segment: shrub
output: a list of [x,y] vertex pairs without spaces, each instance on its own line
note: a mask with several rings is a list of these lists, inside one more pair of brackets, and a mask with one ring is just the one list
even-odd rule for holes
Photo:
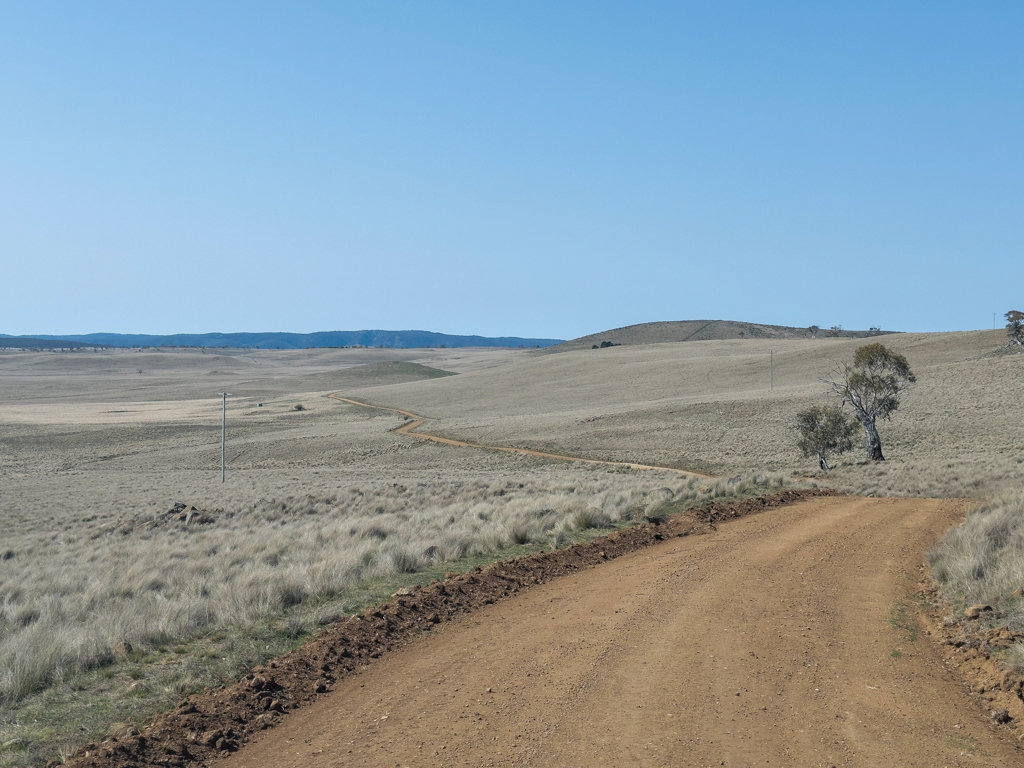
[[572,529],[580,531],[593,528],[597,529],[609,527],[612,522],[611,518],[601,510],[591,507],[576,511],[569,520],[569,524]]
[[794,428],[799,436],[797,445],[805,457],[817,456],[821,469],[827,472],[831,469],[828,463],[828,455],[833,454],[842,454],[853,447],[852,439],[856,431],[856,425],[852,420],[839,406],[814,406],[797,414]]

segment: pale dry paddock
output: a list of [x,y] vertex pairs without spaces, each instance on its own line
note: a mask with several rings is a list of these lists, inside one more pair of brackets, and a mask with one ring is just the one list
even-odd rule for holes
[[[287,617],[292,629],[306,629],[356,607],[351,591],[363,582],[392,578],[518,544],[557,544],[573,531],[619,524],[655,504],[737,492],[739,483],[700,483],[672,472],[627,472],[423,444],[388,431],[402,421],[389,414],[338,403],[301,387],[436,376],[438,371],[384,359],[366,367],[366,357],[395,355],[391,350],[315,351],[297,365],[294,354],[244,353],[225,355],[180,350],[143,353],[19,353],[0,358],[10,371],[2,380],[8,399],[0,409],[3,536],[0,559],[0,699],[9,703],[41,687],[115,658],[126,646],[143,652],[222,629],[243,630],[252,623]],[[231,401],[228,483],[219,483],[219,400],[206,391],[237,390]],[[212,512],[213,523],[184,525],[166,513],[179,500]],[[470,370],[493,365],[499,354],[450,351],[447,362]],[[224,386],[224,374],[202,370],[208,362],[222,372],[234,366],[275,367]],[[148,371],[157,371],[143,389],[124,391]],[[325,355],[336,368],[318,371]]]
[[[370,581],[419,581],[416,569],[443,573],[446,562],[528,542],[545,547],[588,527],[621,523],[659,503],[735,492],[774,472],[798,482],[814,465],[797,454],[789,426],[796,410],[819,401],[833,360],[851,358],[858,341],[820,339],[801,341],[736,341],[665,344],[548,354],[508,350],[111,351],[67,353],[0,352],[0,699],[0,751],[0,766],[29,764],[41,754],[30,744],[58,736],[26,735],[26,724],[48,716],[73,721],[58,705],[76,700],[77,670],[117,658],[104,691],[115,702],[144,693],[177,642],[187,658],[210,637],[263,637],[251,627],[279,623],[294,634],[356,607]],[[1024,425],[1015,412],[1024,356],[987,357],[1002,340],[996,333],[885,336],[880,340],[906,354],[920,382],[882,433],[889,462],[876,467],[848,454],[828,480],[847,489],[878,494],[972,495],[1020,480]],[[332,401],[324,395],[335,390],[430,417],[423,429],[453,437],[619,461],[661,464],[719,475],[720,482],[691,481],[673,472],[625,472],[480,450],[439,446],[392,434],[401,417]],[[219,483],[220,390],[235,393],[229,402],[228,483]],[[211,524],[186,526],[164,514],[177,501],[215,512]],[[176,697],[190,685],[187,675],[152,696]],[[775,389],[769,393],[768,349],[775,349]],[[52,684],[48,699],[28,692]],[[440,378],[436,368],[460,374]]]
[[[864,339],[822,339],[810,340],[735,340],[629,346],[541,354],[449,379],[354,391],[352,395],[410,410],[433,418],[423,428],[452,437],[484,443],[508,444],[619,461],[627,460],[681,467],[715,475],[757,471],[817,471],[816,462],[800,456],[790,427],[798,410],[826,400],[823,379],[841,360],[849,361]],[[1006,339],[1002,330],[958,333],[886,335],[875,339],[906,355],[919,380],[891,422],[879,425],[887,460],[884,464],[865,464],[862,449],[842,456],[829,481],[848,491],[864,494],[950,496],[973,495],[1024,477],[1024,422],[1017,406],[1024,371],[1024,355],[991,355]],[[771,360],[774,364],[774,388],[770,390]]]

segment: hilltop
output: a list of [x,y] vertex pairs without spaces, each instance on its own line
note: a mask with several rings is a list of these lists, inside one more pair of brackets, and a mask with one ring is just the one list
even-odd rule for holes
[[[632,325],[592,334],[551,346],[548,351],[559,352],[591,348],[596,345],[632,345],[694,341],[709,341],[739,339],[802,339],[813,338],[808,328],[802,328],[723,320],[691,320],[654,322]],[[818,330],[814,337],[860,338],[892,332],[872,330],[866,331],[831,330],[823,328]]]

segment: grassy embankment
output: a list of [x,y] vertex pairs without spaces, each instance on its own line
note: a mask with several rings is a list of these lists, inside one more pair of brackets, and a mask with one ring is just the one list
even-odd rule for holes
[[58,757],[86,739],[124,730],[194,691],[232,681],[250,667],[301,643],[324,624],[386,598],[400,586],[427,582],[480,564],[592,538],[623,526],[657,506],[687,507],[715,498],[745,496],[777,487],[782,479],[762,477],[713,483],[674,475],[582,468],[559,472],[560,480],[508,474],[481,479],[359,483],[329,495],[262,500],[215,513],[211,522],[186,522],[168,513],[132,515],[98,528],[94,517],[70,521],[56,537],[13,539],[0,560],[0,766],[28,766]]
[[[992,605],[995,611],[988,624],[1004,624],[1015,630],[1024,631],[1024,490],[1004,492],[980,504],[970,513],[962,524],[950,530],[936,547],[927,554],[933,577],[957,614],[969,605],[982,603]],[[1018,645],[1009,656],[1008,661],[1024,667],[1024,648]]]
[[[977,628],[1005,625],[1014,630],[1024,631],[1024,485],[1019,481],[1019,470],[1000,480],[980,472],[968,483],[969,495],[982,498],[962,523],[949,531],[927,555],[932,577],[957,618],[966,607],[975,604],[990,604],[994,610],[983,615]],[[991,356],[1011,373],[1015,389],[1019,389],[1021,367],[1024,357],[1018,349],[1008,345]],[[1014,450],[996,451],[995,463],[1005,467],[1019,467],[1024,460],[1018,439]],[[1024,668],[1024,646],[1017,644],[1005,655],[1005,662]],[[1000,390],[1012,410],[1005,415],[1014,423],[1021,424],[1017,408],[1020,398]],[[990,436],[998,441],[1002,429]]]

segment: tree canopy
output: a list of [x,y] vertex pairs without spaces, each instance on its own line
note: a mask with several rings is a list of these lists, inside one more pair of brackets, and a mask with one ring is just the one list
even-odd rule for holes
[[884,461],[881,441],[877,431],[876,421],[880,418],[888,421],[900,405],[900,395],[917,380],[905,357],[880,343],[873,343],[861,347],[856,350],[852,364],[842,364],[827,381],[834,392],[853,409],[853,414],[864,428],[867,459],[874,461]]
[[845,453],[853,447],[853,438],[856,431],[856,423],[839,407],[832,405],[814,406],[797,414],[794,429],[799,433],[798,447],[805,457],[817,456],[821,469],[828,472],[831,468],[828,462],[829,455]]
[[1005,313],[1005,318],[1007,322],[1006,328],[1011,344],[1016,344],[1024,347],[1024,312],[1012,310]]

